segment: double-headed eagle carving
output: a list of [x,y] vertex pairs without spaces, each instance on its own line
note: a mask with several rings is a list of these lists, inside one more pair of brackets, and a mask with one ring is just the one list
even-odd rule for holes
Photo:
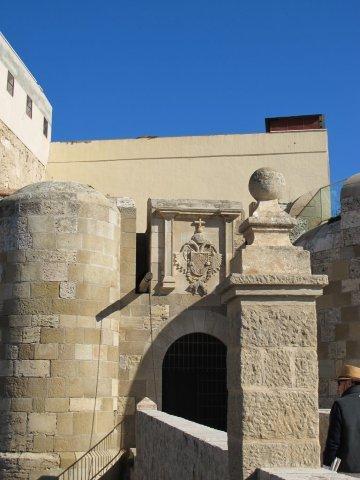
[[206,284],[213,274],[220,270],[222,255],[218,253],[212,242],[207,239],[203,233],[203,229],[204,222],[200,219],[194,222],[195,226],[195,232],[189,241],[182,246],[180,252],[174,254],[174,261],[175,265],[180,272],[184,273],[189,283],[187,290],[193,294],[203,295],[207,294]]

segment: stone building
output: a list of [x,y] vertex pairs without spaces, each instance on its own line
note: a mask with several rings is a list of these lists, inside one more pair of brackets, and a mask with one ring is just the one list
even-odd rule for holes
[[336,384],[335,379],[341,366],[344,362],[360,366],[360,339],[359,335],[360,305],[360,174],[356,174],[345,181],[341,193],[341,214],[316,228],[308,232],[298,239],[297,244],[311,251],[312,269],[314,273],[326,273],[329,278],[329,286],[325,288],[323,297],[318,300],[319,364],[320,382],[319,386],[320,406],[324,408],[330,407],[336,395]]
[[[268,132],[260,134],[51,143],[48,166],[52,106],[3,37],[0,44],[0,91],[0,127],[0,151],[2,198],[0,202],[1,339],[0,350],[0,479],[27,480],[59,476],[63,480],[74,478],[74,467],[91,478],[89,449],[104,469],[119,459],[119,448],[135,447],[135,405],[148,396],[167,416],[172,429],[174,415],[195,423],[207,426],[202,439],[227,428],[228,404],[231,420],[229,451],[242,450],[244,466],[230,458],[231,479],[260,466],[317,466],[319,462],[315,317],[314,301],[327,281],[322,275],[310,275],[309,253],[289,242],[289,232],[296,222],[287,212],[311,191],[329,183],[327,133],[320,122],[307,124],[307,118],[268,120]],[[359,252],[347,242],[359,240],[353,234],[358,213],[343,218],[350,232],[344,233],[348,263]],[[251,395],[252,388],[261,391],[260,410],[269,411],[274,421],[251,421],[257,410]],[[281,392],[264,377],[270,373],[280,380]],[[350,190],[343,190],[347,211],[351,211]],[[256,169],[261,180],[253,180],[248,193],[249,178]],[[248,318],[248,328],[238,328],[240,318]],[[278,323],[289,327],[286,335],[278,327]],[[248,455],[251,448],[257,453],[253,462]],[[356,304],[357,292],[346,297]],[[356,282],[348,282],[344,288],[356,288]],[[325,307],[326,296],[318,302],[319,308]],[[8,106],[11,101],[19,102],[14,110]],[[275,428],[285,418],[285,429]],[[206,441],[204,455],[210,455]],[[245,420],[237,412],[246,411]],[[332,282],[326,291],[332,295]]]
[[0,33],[0,153],[1,170],[0,187],[1,192],[5,192],[23,187],[29,183],[44,180],[45,176],[45,169],[48,161],[51,135],[52,113],[52,107],[35,79],[2,34]]

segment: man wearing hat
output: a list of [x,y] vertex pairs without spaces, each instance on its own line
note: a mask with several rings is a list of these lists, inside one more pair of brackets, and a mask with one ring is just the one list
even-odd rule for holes
[[353,473],[360,472],[360,368],[349,365],[344,365],[337,380],[338,384],[338,394],[342,397],[335,401],[330,412],[329,427],[325,449],[323,455],[323,462],[325,466],[330,466],[336,457],[341,459],[339,471]]

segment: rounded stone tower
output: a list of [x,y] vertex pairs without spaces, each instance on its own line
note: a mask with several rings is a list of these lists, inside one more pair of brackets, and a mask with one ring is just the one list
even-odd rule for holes
[[75,183],[43,182],[28,186],[0,201],[0,214],[1,328],[0,371],[1,380],[0,401],[0,479],[33,479],[44,475],[57,474],[75,460],[75,455],[88,449],[114,427],[116,420],[118,377],[118,325],[116,308],[110,307],[119,297],[119,213],[108,199],[90,187]]

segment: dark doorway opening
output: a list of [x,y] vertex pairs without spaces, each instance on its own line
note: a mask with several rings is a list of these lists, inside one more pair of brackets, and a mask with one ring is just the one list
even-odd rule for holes
[[193,333],[181,337],[170,346],[164,358],[162,370],[162,408],[164,412],[185,418],[189,420],[221,430],[226,431],[227,413],[226,361],[226,347],[221,341],[210,335],[201,333]]

